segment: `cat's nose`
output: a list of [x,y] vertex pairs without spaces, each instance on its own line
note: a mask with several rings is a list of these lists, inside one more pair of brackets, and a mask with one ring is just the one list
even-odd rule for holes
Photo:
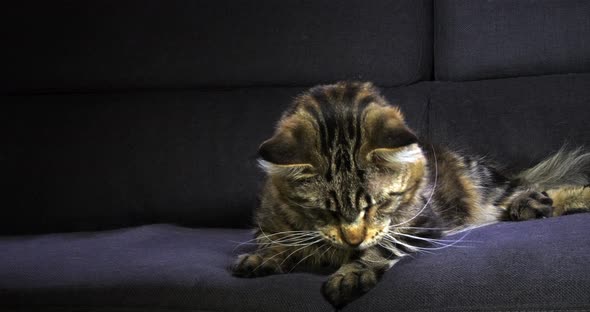
[[364,227],[358,226],[342,226],[341,228],[341,232],[344,243],[345,242],[352,247],[356,247],[360,245],[364,240],[365,236],[365,231]]

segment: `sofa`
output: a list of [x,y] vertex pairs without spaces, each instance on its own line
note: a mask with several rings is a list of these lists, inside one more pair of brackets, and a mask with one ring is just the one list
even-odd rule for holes
[[[566,144],[571,147],[590,144],[590,2],[579,0],[420,0],[330,1],[326,0],[192,1],[53,1],[5,2],[1,11],[0,132],[0,311],[333,311],[319,292],[326,274],[304,271],[252,279],[232,277],[229,268],[236,256],[254,247],[242,243],[252,238],[252,211],[256,207],[263,176],[257,165],[257,147],[272,134],[275,122],[296,95],[314,85],[342,80],[373,81],[391,103],[400,106],[409,124],[420,136],[465,152],[486,156],[505,165],[507,170],[519,170],[532,165]],[[471,230],[460,246],[407,256],[387,272],[375,289],[345,307],[342,311],[590,311],[590,214],[575,215],[521,222],[503,222]]]

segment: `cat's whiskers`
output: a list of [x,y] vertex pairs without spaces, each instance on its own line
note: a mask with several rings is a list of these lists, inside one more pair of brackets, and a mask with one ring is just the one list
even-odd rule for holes
[[328,243],[328,248],[318,257],[318,261],[320,264],[324,255],[325,254],[330,250],[334,247],[333,246],[329,244]]
[[[457,245],[458,243],[463,242],[468,242],[463,239],[470,233],[466,232],[462,237],[457,240],[445,240],[430,238],[426,238],[403,233],[395,232],[391,232],[385,235],[383,239],[392,243],[401,245],[415,252],[427,252],[434,250],[439,250],[451,247],[462,248],[468,247],[470,246]],[[414,239],[426,241],[430,243],[440,245],[437,247],[427,247],[415,246],[397,239],[394,235],[398,235]]]
[[[308,239],[320,237],[320,231],[285,231],[273,233],[269,235],[264,232],[260,226],[259,227],[263,237],[272,243],[282,245],[286,242],[289,242],[286,244],[295,243],[305,243]],[[284,235],[277,240],[271,238],[271,237],[280,234]],[[299,239],[304,240],[299,242]],[[259,239],[260,237],[256,238]]]
[[[266,242],[260,242],[260,238],[261,237],[242,242],[234,241],[230,241],[233,242],[238,243],[238,247],[237,245],[236,248],[241,246],[242,245],[251,245],[268,244],[268,242],[270,242],[279,244],[292,242],[298,240],[302,240],[307,237],[309,237],[306,235],[299,235],[295,236],[284,236],[279,239],[275,240],[269,240]],[[313,238],[318,237],[315,235],[310,235],[308,236]]]
[[[319,250],[329,244],[325,243],[322,243],[320,246],[316,247],[316,249],[308,255],[300,260],[290,269],[288,273],[292,272],[295,268],[298,265],[310,257],[316,254]],[[331,246],[325,250],[321,255],[320,253],[320,259],[331,247]]]
[[282,251],[281,251],[266,259],[253,269],[253,273],[254,272],[263,265],[272,259],[288,251],[287,249]]
[[371,263],[383,264],[387,263],[391,261],[391,259],[385,258],[386,259],[377,260],[367,259],[363,259],[362,262]]
[[388,234],[383,237],[384,241],[385,240],[395,244],[403,246],[407,248],[412,252],[421,252],[430,253],[428,247],[420,247],[408,244],[398,240],[393,236],[389,234]]
[[[261,243],[249,243],[250,245],[254,245],[258,246],[256,249],[257,252],[263,251],[271,249],[276,249],[278,244],[282,247],[295,247],[304,246],[301,248],[297,250],[300,250],[306,247],[312,246],[317,243],[322,241],[321,240],[317,240],[315,241],[296,244],[281,244],[265,243],[259,244]],[[292,250],[293,249],[287,248],[275,254],[271,257],[269,258],[273,258],[279,255]],[[266,259],[261,265],[267,261],[270,259]]]
[[[286,235],[303,234],[307,234],[311,232],[317,232],[315,231],[287,231],[277,232],[270,234],[263,233],[265,232],[261,230],[261,231],[265,237],[272,237],[282,235],[288,234]],[[246,243],[258,240],[260,238],[256,237],[254,238],[243,242],[241,243]]]
[[[285,257],[281,263],[278,265],[283,265],[289,258],[297,252],[305,248],[307,248],[314,245],[314,244],[319,242],[323,239],[319,239],[305,244],[304,243],[303,247],[298,248]],[[252,270],[255,271],[260,267],[270,260],[278,256],[287,252],[291,251],[291,249],[285,249],[284,251],[278,252],[264,261],[255,268]],[[256,249],[259,251],[270,247],[275,247],[273,246],[267,246],[269,247],[264,247]]]
[[[464,243],[471,242],[462,239],[466,236],[464,236],[457,240],[452,240],[438,239],[421,237],[413,235],[402,233],[396,232],[395,235],[398,235],[418,240],[422,240],[434,244],[441,246],[440,249],[450,247],[470,247],[472,246],[458,245],[457,244],[461,242],[466,242]],[[433,247],[430,249],[434,248],[438,248],[437,249],[440,247]]]
[[[265,245],[270,243],[274,243],[279,245],[288,246],[288,245],[297,246],[297,244],[305,243],[306,241],[310,239],[319,237],[319,231],[285,231],[268,234],[261,230],[262,235],[258,237],[242,242],[234,242],[238,244],[234,247],[233,251],[244,245]],[[269,241],[267,242],[260,242],[261,237]],[[278,240],[273,238],[279,236]]]
[[290,248],[293,247],[307,246],[312,245],[316,242],[300,242],[302,243],[292,244],[284,244],[264,243],[260,244],[254,243],[251,245],[255,245],[259,247],[255,249],[258,251],[261,251],[270,249],[277,248],[277,246]]
[[303,247],[298,248],[292,252],[286,257],[283,260],[280,264],[283,265],[291,256],[300,251],[306,248],[308,248],[314,244],[319,242],[323,240],[324,239],[319,239],[317,240],[312,242],[308,244],[303,246]]
[[[403,229],[420,230],[440,230],[440,231],[444,230],[448,230],[448,228],[442,227],[400,227],[398,226],[394,228],[397,229]],[[392,227],[394,226],[389,226]]]
[[279,235],[287,235],[304,234],[317,233],[320,231],[314,230],[295,230],[287,231],[275,232],[271,234],[268,234],[264,232],[260,226],[259,225],[260,232],[266,237],[271,237]]
[[[308,240],[312,238],[316,238],[320,237],[320,235],[316,233],[311,234],[311,233],[307,234],[300,234],[284,236],[278,239],[270,239],[267,237],[262,237],[267,240],[268,240],[268,242],[276,244],[286,244],[295,243],[299,241],[303,241]],[[267,243],[265,242],[260,242],[263,243]]]
[[334,258],[336,254],[337,248],[333,248],[335,249],[332,249],[332,252],[329,259],[329,262],[332,263],[334,262]]
[[318,237],[308,237],[310,238],[305,238],[300,240],[289,243],[284,243],[266,242],[260,243],[258,244],[259,248],[257,248],[258,251],[262,250],[275,248],[280,247],[285,247],[290,248],[299,247],[303,247],[303,248],[307,247],[312,246],[315,244],[323,241],[323,239]]
[[[378,242],[378,245],[382,247],[391,252],[393,256],[398,257],[402,257],[407,255],[408,254],[400,250],[393,245],[391,241],[383,239]],[[387,257],[385,258],[389,260],[391,259],[391,256]]]

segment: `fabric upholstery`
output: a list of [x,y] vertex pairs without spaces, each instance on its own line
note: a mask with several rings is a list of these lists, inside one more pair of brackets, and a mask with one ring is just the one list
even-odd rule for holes
[[485,0],[456,1],[451,0],[436,0],[435,5],[435,49],[434,53],[436,80],[470,80],[533,75],[590,72],[590,2],[582,0],[537,0],[525,1],[497,0],[493,1]]
[[362,2],[348,0],[335,2],[327,0],[285,1],[266,0],[257,2],[222,0],[212,2],[202,1],[63,1],[11,2],[3,5],[0,15],[3,43],[1,54],[0,92],[16,92],[58,90],[88,90],[122,88],[190,88],[206,86],[307,85],[346,79],[370,80],[386,86],[402,85],[429,78],[432,71],[432,6],[429,0],[378,1]]
[[576,74],[574,75],[558,75],[465,82],[441,82],[433,85],[430,97],[429,134],[433,142],[450,146],[459,150],[478,155],[485,155],[515,169],[528,167],[555,152],[566,143],[571,148],[590,144],[590,128],[588,128],[590,95],[590,74]]
[[[112,231],[8,237],[0,238],[0,311],[17,306],[24,309],[81,308],[91,311],[131,310],[152,311],[332,311],[319,292],[326,275],[302,272],[254,279],[233,278],[227,270],[237,254],[251,249],[247,244],[237,248],[238,243],[252,238],[248,230],[213,229],[191,229],[168,225],[151,225]],[[590,270],[587,264],[590,237],[587,230],[590,213],[526,222],[497,224],[454,235],[451,239],[460,240],[455,246],[405,258],[388,271],[379,285],[365,296],[350,304],[344,311],[463,311],[477,309],[481,311],[513,311],[590,310]]]
[[[311,85],[340,80],[373,80],[393,104],[400,105],[412,129],[429,141],[489,156],[513,168],[529,167],[567,142],[572,146],[589,144],[590,62],[590,3],[582,0],[473,0],[331,1],[327,0],[195,1],[7,1],[0,11],[0,105],[0,311],[334,311],[319,293],[327,274],[297,271],[290,274],[256,279],[232,278],[228,268],[238,254],[254,247],[239,243],[251,239],[251,215],[263,177],[256,163],[257,146],[272,134],[275,122],[295,96]],[[343,311],[590,311],[589,213],[557,218],[491,225],[449,238],[463,240],[455,246],[405,258],[388,271],[375,289],[346,307]]]
[[[263,178],[257,164],[257,147],[266,139],[270,137],[281,114],[304,88],[226,88],[196,91],[96,93],[26,96],[3,96],[0,100],[4,105],[0,109],[0,194],[7,209],[0,210],[0,234],[93,230],[151,223],[174,222],[192,226],[227,227],[251,225],[250,214],[257,202],[257,195]],[[426,98],[420,86],[400,89],[386,87],[383,94],[394,103],[403,103],[411,126],[420,131],[426,120]]]

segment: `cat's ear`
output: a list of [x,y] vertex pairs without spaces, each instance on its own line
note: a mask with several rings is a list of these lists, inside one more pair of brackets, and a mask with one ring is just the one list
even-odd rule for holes
[[260,157],[264,160],[273,164],[280,165],[296,165],[308,163],[307,156],[303,146],[304,142],[304,138],[300,137],[297,132],[290,129],[279,129],[275,134],[275,135],[261,144],[258,151]]
[[370,146],[372,151],[381,149],[386,150],[392,150],[397,149],[411,145],[418,142],[417,136],[410,130],[405,127],[388,127],[387,125],[383,125],[383,127],[375,131],[374,136],[370,140]]
[[409,162],[413,162],[423,158],[423,155],[418,145],[418,137],[406,126],[401,113],[397,107],[387,107],[380,107],[367,113],[365,124],[366,134],[366,142],[363,147],[364,153],[366,160],[374,162],[379,161],[391,162],[395,164]]
[[272,175],[279,175],[297,179],[308,177],[313,174],[313,167],[311,163],[310,148],[311,140],[310,136],[305,130],[300,127],[284,127],[278,129],[274,136],[262,143],[259,148],[258,153],[261,158],[260,165],[266,172]]

